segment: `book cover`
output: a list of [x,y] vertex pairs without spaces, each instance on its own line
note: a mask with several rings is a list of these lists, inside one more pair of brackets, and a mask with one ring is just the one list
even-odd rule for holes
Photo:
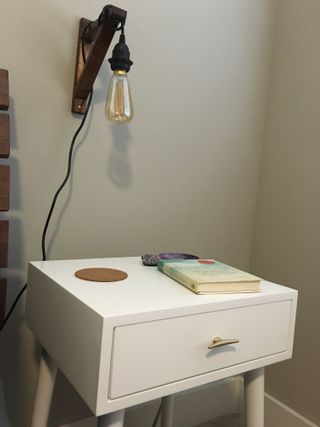
[[252,292],[256,292],[260,291],[260,285],[261,279],[258,277],[218,261],[205,259],[200,259],[196,260],[159,260],[158,265],[158,270],[162,272],[194,292],[198,294],[223,293]]

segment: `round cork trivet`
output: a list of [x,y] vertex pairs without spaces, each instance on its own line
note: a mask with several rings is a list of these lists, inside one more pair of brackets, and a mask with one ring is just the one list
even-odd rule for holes
[[87,269],[82,269],[75,272],[75,276],[80,279],[85,280],[99,282],[109,282],[120,281],[125,279],[129,276],[126,272],[119,270],[107,268],[85,268]]

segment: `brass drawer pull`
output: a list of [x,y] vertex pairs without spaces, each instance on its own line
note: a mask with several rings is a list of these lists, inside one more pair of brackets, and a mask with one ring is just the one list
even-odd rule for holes
[[215,337],[210,345],[208,345],[208,349],[212,349],[215,348],[232,344],[239,343],[239,340],[237,339],[223,339],[219,337]]

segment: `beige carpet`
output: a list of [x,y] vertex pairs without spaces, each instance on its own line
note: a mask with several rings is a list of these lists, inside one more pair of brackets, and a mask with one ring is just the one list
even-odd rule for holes
[[227,416],[221,417],[217,419],[208,421],[204,423],[202,423],[195,427],[244,427],[244,423],[241,421],[237,415],[229,415],[231,416]]

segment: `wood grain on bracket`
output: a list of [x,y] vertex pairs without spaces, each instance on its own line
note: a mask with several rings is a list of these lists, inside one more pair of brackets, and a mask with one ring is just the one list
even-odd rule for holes
[[0,325],[2,324],[5,317],[6,298],[7,288],[7,280],[4,278],[0,278]]
[[10,166],[6,165],[0,165],[0,211],[8,211],[9,209],[9,199],[10,179]]
[[8,71],[4,69],[0,69],[0,110],[8,110],[9,106],[9,76]]
[[0,158],[8,158],[10,154],[10,119],[8,114],[6,114],[2,113],[1,115],[0,113]]
[[8,239],[9,225],[9,221],[7,220],[0,220],[0,268],[6,268],[8,264]]

